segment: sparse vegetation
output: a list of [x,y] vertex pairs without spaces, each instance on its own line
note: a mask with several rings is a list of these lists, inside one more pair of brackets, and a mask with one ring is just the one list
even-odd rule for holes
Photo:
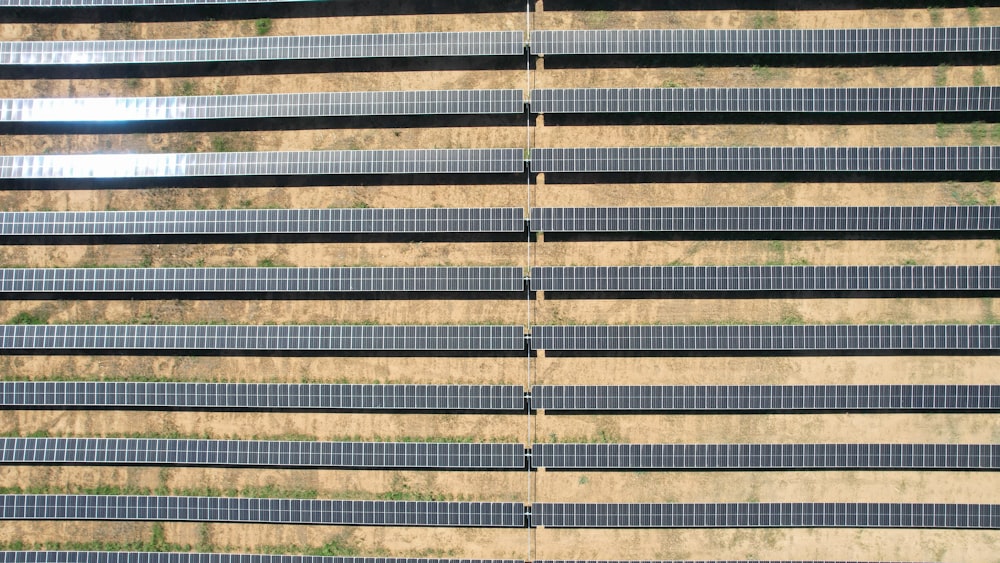
[[974,27],[979,26],[981,21],[981,12],[978,6],[970,6],[966,8],[969,26]]
[[934,86],[941,87],[947,86],[948,80],[948,75],[951,69],[949,65],[945,64],[941,64],[934,68],[933,76]]
[[48,317],[35,312],[22,311],[13,316],[8,322],[8,324],[19,325],[42,325],[47,323]]
[[928,13],[931,27],[940,27],[943,22],[943,10],[939,7],[928,7]]
[[260,36],[264,36],[269,34],[272,30],[273,22],[270,18],[262,18],[255,20],[254,27],[256,35]]
[[198,94],[198,88],[196,83],[191,80],[184,80],[174,86],[173,96],[194,96]]
[[940,140],[945,140],[953,134],[955,128],[955,124],[942,123],[940,122],[935,125],[935,136]]
[[754,29],[772,29],[777,27],[778,23],[778,14],[774,12],[756,12],[750,19],[750,27]]
[[970,144],[976,146],[985,144],[986,141],[989,134],[989,131],[986,124],[982,122],[976,122],[968,124],[967,128],[967,133],[969,136]]
[[984,86],[986,83],[985,72],[982,67],[975,67],[972,72],[972,80],[973,86]]

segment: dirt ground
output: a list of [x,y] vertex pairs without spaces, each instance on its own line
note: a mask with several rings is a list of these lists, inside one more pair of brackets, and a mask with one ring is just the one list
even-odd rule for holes
[[83,467],[79,466],[9,467],[0,468],[5,487],[35,487],[55,491],[71,491],[74,486],[82,486],[93,489],[101,486],[118,487],[130,490],[148,490],[154,493],[201,496],[208,492],[221,495],[246,494],[308,498],[354,499],[378,499],[380,494],[391,492],[402,499],[427,500],[476,500],[502,502],[524,502],[526,472],[420,471],[283,469],[178,467],[165,469],[156,467]]
[[[0,485],[56,490],[107,485],[179,494],[201,490],[326,498],[430,497],[454,500],[605,502],[846,501],[921,502],[997,502],[1000,479],[994,472],[472,472],[0,466]],[[326,546],[337,553],[373,556],[541,559],[722,559],[954,561],[996,563],[1000,537],[996,531],[803,529],[725,530],[502,530],[175,523],[10,521],[0,527],[0,541],[148,541],[156,535],[196,550],[290,553]],[[223,357],[205,356],[1,355],[0,379],[76,379],[289,382],[506,384],[1000,384],[1000,360],[995,356],[670,357]],[[1000,424],[992,414],[668,415],[472,415],[0,410],[0,434],[101,435],[147,434],[318,439],[444,439],[518,442],[589,441],[709,443],[878,442],[1000,443]],[[535,242],[381,242],[0,246],[0,266],[303,266],[867,264],[1000,264],[1000,243],[995,240],[729,240],[545,241]],[[414,323],[651,323],[804,322],[808,323],[995,322],[1000,306],[989,298],[699,299],[556,299],[549,296],[535,301],[490,299],[420,300],[0,300],[0,322],[25,311],[53,322]],[[729,182],[572,184],[539,177],[539,184],[370,186],[342,185],[207,188],[104,189],[100,184],[63,185],[51,190],[0,189],[0,210],[45,210],[682,205],[994,205],[997,198],[993,174],[983,182],[903,180],[846,176],[823,182]],[[224,145],[242,150],[421,148],[531,146],[700,145],[948,145],[997,143],[993,116],[972,115],[963,123],[845,124],[788,125],[769,118],[737,125],[688,124],[564,125],[543,117],[530,132],[514,122],[413,122],[391,127],[305,125],[289,130],[125,133],[113,130],[0,136],[3,154],[204,151]],[[876,66],[849,60],[834,68],[785,65],[697,66],[665,58],[650,68],[566,68],[553,58],[536,60],[535,68],[389,64],[347,65],[341,73],[321,65],[302,73],[184,76],[105,77],[101,71],[77,73],[74,78],[0,79],[1,97],[138,96],[436,89],[599,87],[782,87],[959,86],[1000,84],[1000,65]],[[530,17],[534,28],[797,28],[998,25],[1000,8],[756,11],[750,10],[552,11],[539,1]],[[269,35],[524,29],[524,12],[274,18]],[[0,40],[113,39],[255,35],[253,20],[92,24],[6,24],[0,28]]]
[[681,28],[702,29],[791,28],[812,29],[835,28],[967,26],[972,25],[995,25],[1000,19],[1000,10],[993,8],[983,8],[972,10],[962,8],[833,10],[810,10],[808,5],[797,11],[767,10],[713,10],[607,11],[548,11],[543,2],[535,2],[544,8],[535,14],[533,24],[535,29],[640,29]]
[[492,441],[505,443],[522,442],[526,431],[525,417],[505,415],[408,414],[404,416],[391,414],[247,412],[117,411],[7,411],[0,412],[0,432],[9,435],[26,435],[43,430],[54,436],[126,436],[138,432],[143,435],[160,436],[180,435],[227,439],[246,438],[279,439],[283,436],[297,436],[321,440],[373,440],[404,441],[409,438],[430,441],[435,439]]
[[996,357],[904,356],[863,356],[797,357],[718,357],[536,358],[534,365],[533,380],[535,384],[556,385],[590,385],[607,384],[607,374],[614,374],[614,384],[627,385],[743,385],[912,384],[954,384],[959,383],[1000,384],[1000,373]]
[[70,356],[4,355],[0,357],[0,371],[4,378],[151,380],[308,383],[384,383],[469,384],[521,384],[527,382],[524,358],[413,357],[402,360],[396,357],[286,357],[148,356],[101,356],[79,355]]
[[896,205],[904,201],[909,205],[946,205],[993,204],[996,198],[995,185],[991,182],[907,182],[889,183],[845,181],[825,183],[783,182],[771,183],[756,182],[684,183],[582,184],[546,184],[535,186],[533,193],[534,205],[541,207],[582,206],[615,206],[624,200],[635,206],[725,206],[748,205],[771,206],[820,205],[848,206],[861,205]]

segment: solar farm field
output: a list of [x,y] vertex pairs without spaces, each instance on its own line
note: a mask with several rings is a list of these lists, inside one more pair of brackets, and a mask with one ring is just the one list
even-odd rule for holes
[[871,9],[779,2],[775,10],[722,0],[695,7],[674,2],[487,1],[0,0],[0,563],[283,563],[741,561],[997,562],[1000,538],[1000,206],[996,203],[1000,164],[1000,7],[883,2]]

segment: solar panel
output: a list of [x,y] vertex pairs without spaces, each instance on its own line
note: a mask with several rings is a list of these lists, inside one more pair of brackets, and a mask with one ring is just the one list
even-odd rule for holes
[[1000,206],[895,206],[873,207],[844,206],[830,207],[592,207],[530,208],[530,229],[537,232],[625,232],[648,231],[713,232],[821,232],[878,231],[884,232],[907,231],[971,231],[1000,230]]
[[623,351],[636,350],[709,351],[753,351],[770,350],[801,351],[866,351],[889,350],[987,351],[1000,349],[1000,325],[929,325],[656,325],[634,326],[555,325],[533,326],[531,330],[531,348],[537,350],[570,351]]
[[58,495],[1,495],[0,500],[0,520],[94,520],[231,522],[378,526],[517,527],[524,527],[524,504],[518,503],[412,501],[374,501],[166,496]]
[[441,326],[339,325],[12,325],[0,325],[0,349],[9,350],[177,350],[302,351],[397,350],[420,351],[475,350],[524,350],[524,327],[509,325]]
[[139,6],[229,5],[276,3],[312,1],[314,0],[0,0],[0,7],[37,8],[63,8],[86,7],[114,7]]
[[156,64],[235,61],[364,58],[492,56],[524,55],[524,36],[522,31],[476,31],[300,36],[273,36],[183,39],[0,42],[0,65],[82,65],[105,64]]
[[530,517],[533,527],[560,528],[741,528],[780,527],[919,528],[1000,529],[1000,505],[979,504],[853,503],[682,503],[669,504],[533,503]]
[[262,209],[131,211],[52,211],[0,212],[0,236],[88,236],[281,234],[311,233],[318,234],[395,233],[490,233],[523,232],[525,225],[523,208],[347,208],[343,209]]
[[628,267],[535,267],[531,268],[530,285],[532,291],[597,292],[601,291],[632,292],[655,291],[668,292],[819,291],[956,291],[1000,289],[1000,266],[632,266]]
[[542,385],[531,388],[530,407],[548,412],[589,410],[629,412],[655,411],[714,412],[810,412],[818,411],[867,412],[930,411],[991,412],[1000,410],[1000,385],[716,385],[666,386],[654,385],[632,386],[601,385],[589,386],[558,386]]
[[524,113],[523,91],[519,90],[438,90],[434,91],[337,92],[271,94],[121,98],[56,98],[0,99],[0,122],[55,122],[183,120],[351,116],[451,115]]
[[897,87],[893,88],[587,88],[535,89],[530,92],[530,106],[533,113],[628,113],[677,112],[718,113],[739,112],[768,113],[786,112],[805,113],[840,113],[975,112],[1000,110],[1000,87]]
[[985,444],[578,444],[560,443],[556,444],[534,444],[531,448],[531,463],[534,468],[581,470],[786,470],[812,469],[927,470],[933,469],[960,470],[1000,469],[1000,446]]
[[520,560],[495,560],[416,558],[319,556],[307,555],[280,555],[233,553],[145,552],[105,551],[67,551],[48,550],[44,551],[0,551],[0,563],[525,563]]
[[678,54],[779,54],[820,55],[876,53],[992,52],[1000,50],[1000,27],[936,27],[928,28],[814,29],[696,29],[536,30],[531,32],[530,47],[532,54],[545,55]]
[[0,156],[0,179],[66,178],[198,177],[203,176],[260,176],[374,174],[520,173],[524,171],[523,149],[407,149],[403,150],[340,150],[207,153],[35,155]]
[[536,148],[531,150],[531,170],[535,172],[556,173],[615,172],[779,171],[816,172],[957,171],[1000,170],[1000,146],[952,146],[946,147],[912,146],[908,147],[626,147],[604,148]]
[[518,292],[524,290],[523,270],[519,267],[401,267],[293,268],[289,267],[241,268],[16,268],[0,269],[0,291],[11,293],[106,293],[171,293],[202,292],[219,293],[324,292]]
[[318,467],[416,469],[479,470],[523,469],[525,465],[525,448],[522,444],[468,443],[265,441],[184,439],[103,438],[0,438],[0,463],[11,464],[156,465],[200,465],[238,467]]
[[0,405],[10,407],[53,408],[74,407],[122,409],[174,408],[216,410],[231,409],[262,410],[423,411],[457,411],[522,412],[525,407],[524,388],[519,385],[462,385],[270,383],[141,382],[75,381],[0,381]]

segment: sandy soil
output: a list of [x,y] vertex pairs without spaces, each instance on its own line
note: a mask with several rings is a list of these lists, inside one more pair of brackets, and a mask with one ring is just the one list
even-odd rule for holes
[[996,66],[977,67],[973,66],[919,67],[889,66],[820,68],[756,67],[749,65],[742,67],[684,67],[616,68],[549,68],[533,73],[532,88],[624,87],[885,87],[971,86],[975,84],[974,75],[981,69],[984,84],[997,84],[999,70]]
[[524,300],[448,300],[446,307],[429,308],[427,302],[416,299],[409,301],[331,301],[323,300],[283,301],[261,300],[235,301],[61,301],[57,302],[35,301],[0,301],[0,319],[10,318],[23,311],[52,311],[47,321],[52,324],[93,324],[97,323],[186,324],[209,321],[232,324],[252,323],[302,324],[517,324],[523,321],[525,310]]
[[537,244],[533,252],[537,265],[563,265],[567,266],[658,264],[703,265],[737,265],[779,263],[806,263],[816,265],[856,264],[860,259],[869,264],[900,264],[910,261],[917,264],[961,263],[966,264],[995,264],[1000,253],[1000,245],[994,240],[944,240],[924,241],[902,240],[866,240],[794,241],[614,241],[597,243],[585,242],[548,242]]
[[993,25],[1000,20],[1000,10],[993,8],[978,9],[973,12],[962,8],[932,9],[807,10],[801,11],[736,10],[632,11],[544,11],[536,13],[533,19],[533,27],[537,29],[652,29],[682,28],[705,29],[771,28],[822,28],[915,27]]
[[959,383],[1000,384],[1000,360],[994,357],[910,356],[892,357],[886,356],[860,357],[841,356],[837,357],[714,357],[536,358],[532,380],[537,384],[559,385],[609,384],[605,374],[614,373],[614,384],[627,385],[774,385],[879,384],[955,384]]
[[974,145],[973,136],[981,141],[981,125],[956,124],[944,126],[944,130],[933,124],[909,125],[702,125],[696,126],[686,125],[648,125],[568,127],[546,127],[536,130],[535,137],[538,146],[551,147],[640,146],[759,146],[765,139],[768,146],[908,146],[931,145]]
[[480,128],[461,127],[394,129],[314,129],[283,131],[265,131],[226,133],[189,133],[117,134],[85,135],[11,135],[0,138],[0,149],[7,154],[47,154],[201,152],[322,150],[398,149],[411,148],[503,148],[524,145],[525,130],[523,126]]
[[265,357],[169,356],[34,356],[2,355],[0,359],[0,373],[7,378],[110,379],[249,382],[384,383],[469,384],[525,384],[525,358],[410,357],[402,360],[397,357]]
[[80,210],[187,209],[276,208],[441,207],[449,206],[458,207],[515,207],[524,205],[526,190],[525,185],[466,185],[336,186],[307,186],[290,189],[275,187],[112,189],[44,190],[0,190],[0,208],[10,211],[21,210]]
[[[528,532],[524,529],[510,529],[371,527],[229,524],[166,523],[163,527],[165,542],[197,546],[205,541],[211,549],[229,552],[256,552],[279,553],[297,552],[334,543],[360,555],[387,554],[404,557],[520,558],[527,544]],[[148,540],[152,533],[152,524],[132,522],[34,522],[17,521],[0,529],[0,541],[23,539],[30,542],[64,541],[68,538],[85,538],[105,541]]]
[[600,415],[545,415],[535,417],[535,441],[592,442],[603,436],[609,442],[650,443],[662,442],[695,443],[796,443],[816,442],[837,443],[992,443],[1000,439],[1000,423],[995,416],[984,414],[840,414],[801,415],[638,415],[622,416]]
[[525,244],[488,242],[474,243],[415,242],[405,243],[341,243],[259,244],[149,245],[107,245],[99,246],[65,245],[18,247],[8,246],[0,248],[0,263],[7,267],[108,266],[131,266],[148,262],[153,267],[194,266],[202,263],[206,266],[256,266],[261,260],[270,259],[275,265],[300,267],[319,266],[447,266],[473,265],[516,266],[526,260]]
[[201,95],[343,91],[414,90],[434,88],[441,89],[460,89],[523,88],[525,79],[524,70],[434,70],[435,80],[430,84],[425,71],[369,71],[317,72],[310,74],[271,74],[263,78],[257,75],[135,78],[125,79],[102,79],[99,74],[92,78],[8,80],[0,80],[0,94],[6,97],[96,97],[119,96],[160,96],[179,95],[186,92]]
[[595,559],[611,557],[634,560],[690,560],[714,558],[749,560],[782,560],[786,559],[912,561],[920,560],[943,561],[959,560],[977,563],[993,563],[1000,538],[994,531],[805,529],[801,530],[761,529],[714,530],[569,530],[548,529],[536,531],[535,558],[566,558]]
[[[675,472],[640,471],[614,473],[546,471],[535,473],[536,489],[539,493],[538,502],[780,502],[879,502],[978,503],[984,490],[996,489],[1000,484],[1000,475],[988,472],[821,471],[807,472]],[[949,488],[946,493],[937,486],[943,478],[948,480]]]
[[383,495],[396,495],[400,498],[510,502],[524,501],[526,473],[522,471],[507,472],[344,470],[295,469],[291,470],[184,467],[163,468],[153,467],[132,467],[64,466],[42,467],[7,466],[0,469],[5,486],[34,487],[57,491],[70,490],[82,484],[92,489],[103,485],[179,495],[201,495],[207,491],[220,491],[213,494],[257,496],[347,499],[375,499]]
[[85,436],[105,435],[118,436],[133,434],[139,431],[145,434],[207,436],[211,438],[243,438],[278,439],[282,436],[301,435],[320,440],[358,439],[363,440],[380,438],[391,441],[408,438],[421,439],[474,439],[485,442],[520,442],[523,438],[526,426],[524,418],[516,415],[439,415],[415,414],[403,416],[386,414],[204,412],[78,411],[2,411],[0,415],[0,433],[23,436],[43,429],[52,435]]
[[835,299],[735,299],[713,299],[555,300],[547,299],[535,306],[535,322],[542,324],[734,324],[760,323],[771,324],[794,323],[819,324],[873,324],[942,323],[975,324],[981,322],[991,322],[1000,315],[1000,303],[989,299],[936,299],[904,298],[882,299],[843,298]]
[[770,183],[751,182],[743,183],[679,183],[585,184],[547,184],[536,186],[532,193],[534,205],[541,207],[576,206],[643,206],[812,205],[897,205],[905,201],[907,205],[965,205],[974,201],[985,204],[996,200],[994,183],[952,182],[936,182],[862,183],[849,181],[841,183],[794,183],[790,182]]

